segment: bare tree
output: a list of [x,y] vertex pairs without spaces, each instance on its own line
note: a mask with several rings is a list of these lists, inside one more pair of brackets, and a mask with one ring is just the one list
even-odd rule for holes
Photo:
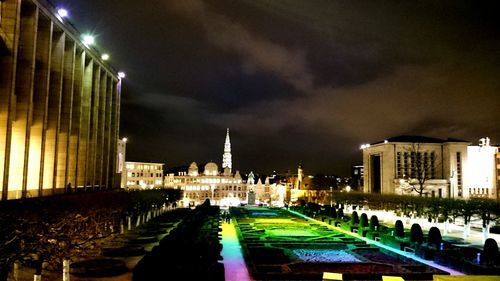
[[404,190],[410,193],[415,192],[421,196],[424,194],[426,187],[426,183],[429,179],[433,178],[435,163],[435,156],[433,152],[423,151],[418,143],[413,143],[409,149],[409,163],[405,164],[410,164],[409,171],[405,184],[401,186]]

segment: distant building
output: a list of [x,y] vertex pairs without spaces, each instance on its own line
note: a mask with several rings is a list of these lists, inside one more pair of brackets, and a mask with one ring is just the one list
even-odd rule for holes
[[108,63],[101,59],[101,54],[87,42],[81,41],[82,35],[47,0],[0,0],[0,196],[2,200],[44,196],[68,192],[75,189],[100,190],[120,187],[119,177],[116,173],[116,152],[119,127],[121,80],[118,74]]
[[352,179],[352,183],[354,189],[358,190],[363,187],[364,183],[363,181],[364,171],[364,167],[361,165],[357,165],[352,167],[351,177]]
[[182,201],[185,206],[192,205],[198,205],[209,199],[212,205],[227,206],[236,206],[247,202],[247,185],[243,181],[239,172],[237,171],[233,174],[230,172],[229,167],[226,167],[223,172],[220,172],[216,163],[212,162],[202,165],[203,169],[199,168],[195,161],[188,167],[181,167],[168,170],[165,176],[165,187],[170,188],[179,189],[183,191],[183,197]]
[[500,200],[500,150],[496,155],[496,179],[497,193],[496,199],[499,200]]
[[133,162],[129,162],[125,162],[126,168],[126,173],[122,174],[125,179],[121,181],[126,183],[125,187],[133,189],[143,189],[160,188],[164,186],[163,181],[163,165],[165,164],[159,163]]
[[388,194],[416,194],[411,191],[413,186],[418,186],[417,181],[425,177],[423,195],[435,197],[458,198],[497,198],[497,182],[495,178],[495,156],[498,152],[498,147],[491,146],[488,138],[481,139],[478,146],[472,146],[470,142],[452,139],[445,140],[419,136],[401,136],[370,144],[363,145],[364,187],[365,192]]
[[182,201],[185,206],[192,205],[198,205],[209,199],[212,205],[227,206],[235,206],[248,202],[248,189],[239,172],[232,173],[232,159],[229,129],[227,129],[222,162],[223,169],[220,172],[217,165],[213,161],[200,166],[204,169],[200,169],[196,162],[192,162],[189,167],[185,166],[169,169],[165,176],[165,187],[170,188],[179,189],[183,191],[183,199]]
[[117,155],[116,153],[117,159],[116,158],[117,166],[117,174],[120,174],[120,187],[124,189],[127,185],[126,163],[126,148],[127,138],[122,138],[124,139],[119,139],[117,145]]

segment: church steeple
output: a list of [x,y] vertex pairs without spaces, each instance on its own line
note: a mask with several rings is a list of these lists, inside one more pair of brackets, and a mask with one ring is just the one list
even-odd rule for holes
[[229,128],[227,128],[227,132],[224,147],[224,151],[223,158],[222,169],[228,167],[230,171],[232,168],[232,162],[231,147],[229,133]]

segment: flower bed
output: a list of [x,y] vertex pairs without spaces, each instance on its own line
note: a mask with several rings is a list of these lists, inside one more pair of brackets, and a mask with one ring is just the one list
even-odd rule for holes
[[337,262],[342,263],[351,262],[362,262],[360,260],[350,253],[340,250],[334,250],[312,249],[296,249],[291,252],[299,259],[304,262]]

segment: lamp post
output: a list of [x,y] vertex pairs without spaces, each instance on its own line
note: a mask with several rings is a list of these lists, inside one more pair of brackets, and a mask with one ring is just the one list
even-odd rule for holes
[[332,208],[332,195],[333,189],[332,191],[333,187],[331,185],[330,187],[330,208]]

